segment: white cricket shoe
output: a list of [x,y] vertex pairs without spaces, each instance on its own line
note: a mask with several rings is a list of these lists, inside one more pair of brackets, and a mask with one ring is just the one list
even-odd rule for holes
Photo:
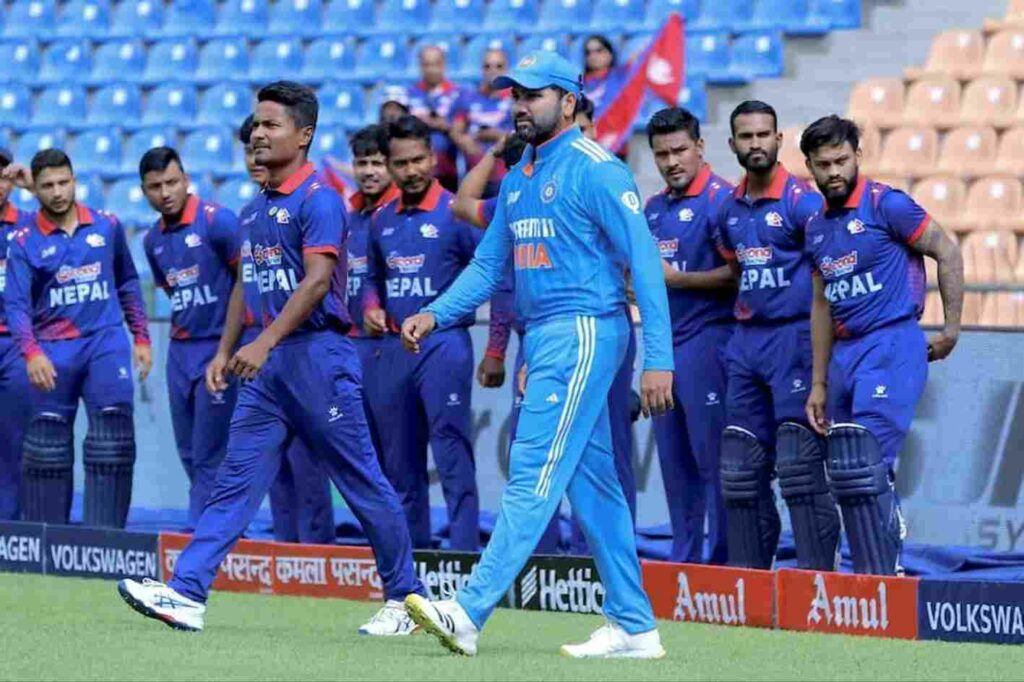
[[480,632],[463,608],[454,600],[448,600],[433,602],[417,594],[409,594],[405,600],[405,607],[414,622],[439,639],[442,645],[454,653],[467,656],[476,656],[477,644]]
[[594,632],[586,642],[579,644],[570,644],[562,646],[560,650],[561,654],[573,658],[616,658],[655,659],[663,657],[667,654],[660,641],[660,636],[657,630],[631,635],[616,624],[609,622]]
[[205,605],[187,598],[161,582],[145,578],[141,583],[130,579],[123,579],[118,584],[118,590],[122,598],[136,611],[147,617],[160,620],[172,628],[187,631],[203,631],[204,624]]
[[414,634],[417,627],[409,615],[403,602],[395,600],[388,600],[382,608],[366,623],[359,628],[359,634],[373,636],[402,636]]

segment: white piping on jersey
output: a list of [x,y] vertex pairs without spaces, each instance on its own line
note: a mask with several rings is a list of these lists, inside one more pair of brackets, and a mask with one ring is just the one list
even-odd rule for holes
[[596,344],[596,319],[589,316],[577,316],[576,321],[578,345],[578,354],[577,361],[569,382],[567,394],[548,456],[540,475],[534,492],[537,496],[546,498],[549,493],[554,472],[562,456],[587,383],[593,366]]
[[607,151],[598,144],[586,138],[582,138],[570,143],[574,148],[584,153],[594,161],[598,163],[605,161],[611,161],[612,157]]

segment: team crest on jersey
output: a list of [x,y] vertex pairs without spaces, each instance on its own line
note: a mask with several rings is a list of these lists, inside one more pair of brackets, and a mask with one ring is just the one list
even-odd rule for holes
[[620,199],[625,206],[634,214],[639,215],[641,207],[641,203],[637,194],[632,191],[628,191],[623,193]]
[[850,274],[855,270],[858,262],[858,255],[857,250],[837,258],[826,257],[822,259],[819,268],[823,275],[827,278],[835,278]]
[[665,258],[673,257],[678,252],[679,240],[677,239],[672,239],[670,240],[659,240],[657,243],[660,255]]
[[423,237],[429,239],[434,239],[438,238],[439,234],[439,230],[435,225],[427,223],[420,226],[420,232]]
[[679,211],[678,215],[678,219],[682,222],[692,222],[694,218],[694,211],[690,208],[684,208]]
[[403,274],[412,274],[418,272],[423,266],[425,262],[425,254],[420,254],[409,256],[403,256],[392,254],[386,260],[387,268],[396,269]]
[[55,278],[58,283],[63,285],[69,282],[84,283],[95,281],[101,273],[102,267],[100,262],[93,263],[84,265],[77,267],[62,266],[56,274]]
[[768,226],[773,227],[782,227],[783,223],[783,218],[778,212],[772,211],[765,214],[765,220]]
[[264,246],[260,244],[256,244],[252,251],[252,257],[256,264],[263,265],[276,266],[281,265],[283,250],[280,244],[269,246]]
[[105,246],[106,242],[102,235],[96,233],[92,233],[87,236],[85,240],[88,245],[94,248],[100,248]]
[[200,272],[198,263],[187,268],[177,269],[172,269],[167,272],[166,279],[168,285],[172,287],[183,287],[195,285],[199,279]]
[[761,265],[765,265],[773,259],[773,250],[771,246],[761,247],[746,247],[741,243],[736,250],[736,255],[738,260],[745,265],[750,265],[754,266]]
[[541,199],[543,203],[549,203],[554,200],[557,192],[557,184],[553,180],[545,184],[541,192]]
[[290,215],[287,208],[282,207],[277,211],[276,218],[276,222],[279,224],[289,224],[290,220]]
[[201,246],[203,242],[200,236],[193,232],[186,235],[184,239],[184,243],[190,248],[195,248]]
[[48,258],[56,254],[56,246],[50,246],[44,249],[40,253],[40,257],[44,259]]
[[847,228],[848,232],[852,235],[863,233],[865,229],[863,222],[859,219],[856,218],[847,223]]

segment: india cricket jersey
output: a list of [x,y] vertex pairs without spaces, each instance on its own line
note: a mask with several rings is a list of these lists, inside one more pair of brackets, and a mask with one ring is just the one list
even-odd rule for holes
[[737,320],[762,323],[781,322],[809,317],[811,298],[811,264],[804,250],[804,231],[810,218],[822,209],[823,199],[804,181],[791,176],[780,163],[776,168],[770,186],[764,196],[756,200],[748,199],[746,177],[724,204],[719,214],[720,251],[727,260],[739,262],[742,271],[735,311]]
[[364,335],[361,291],[369,270],[368,250],[370,225],[373,213],[380,207],[397,198],[400,193],[395,185],[390,185],[375,205],[370,205],[362,192],[355,193],[349,200],[351,208],[348,214],[348,238],[346,243],[348,268],[347,299],[348,309],[353,325],[349,332],[349,336],[360,336]]
[[0,213],[0,334],[9,334],[6,317],[4,298],[7,278],[8,244],[15,238],[16,232],[34,220],[34,215],[19,211],[16,206],[8,202]]
[[49,221],[42,212],[37,213],[34,225],[19,231],[9,243],[9,262],[5,295],[9,327],[23,355],[28,358],[40,352],[38,342],[85,337],[126,321],[136,343],[149,343],[147,321],[137,272],[130,253],[124,229],[113,215],[76,204],[78,226],[71,235]]
[[898,321],[916,319],[922,313],[925,291],[925,273],[922,256],[909,248],[924,232],[930,222],[928,213],[905,193],[862,177],[847,201],[841,208],[827,210],[812,219],[807,228],[807,251],[813,259],[815,270],[823,279],[837,338],[856,337]]
[[233,283],[238,220],[233,212],[202,200],[190,194],[178,224],[168,224],[161,217],[144,236],[144,249],[156,284],[165,290],[171,299],[171,339],[217,338],[221,334]]

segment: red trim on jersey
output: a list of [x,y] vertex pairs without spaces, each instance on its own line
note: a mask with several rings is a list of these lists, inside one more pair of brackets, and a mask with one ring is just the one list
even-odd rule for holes
[[397,209],[399,213],[409,209],[418,209],[424,211],[431,211],[436,208],[440,200],[444,190],[437,180],[433,180],[430,186],[418,204],[410,206],[405,205],[404,201],[404,197],[399,197]]
[[478,200],[476,214],[474,224],[476,227],[483,228],[487,228],[487,222],[485,218],[485,201]]
[[[190,194],[187,200],[180,219],[176,226],[184,226],[193,225],[198,211],[200,201],[198,197]],[[168,226],[164,218],[162,216],[159,222],[161,231],[167,230]]]
[[860,176],[856,185],[853,191],[845,203],[844,208],[849,209],[854,209],[858,208],[868,181],[865,177]]
[[[45,216],[42,210],[37,213],[36,220],[37,226],[43,234],[48,236],[58,229],[57,225],[49,221]],[[78,226],[92,225],[94,221],[91,213],[88,208],[76,203],[75,208]]]
[[330,254],[336,256],[339,254],[339,249],[336,247],[328,245],[322,246],[315,246],[303,247],[302,252],[305,254]]
[[373,210],[392,201],[400,196],[400,192],[395,184],[391,183],[375,203],[370,204],[367,197],[362,191],[358,191],[349,198],[349,203],[352,209],[358,212],[362,212],[366,210]]
[[705,162],[691,181],[683,195],[685,197],[696,197],[703,193],[707,186],[712,176],[711,166]]
[[737,260],[736,256],[735,251],[728,249],[723,246],[717,246],[716,249],[721,257],[727,261],[731,262],[735,262]]
[[10,224],[15,224],[19,218],[19,211],[15,205],[9,201],[5,204],[2,216],[0,216],[0,222]]
[[[785,190],[786,184],[790,178],[790,174],[782,164],[778,163],[774,169],[771,181],[766,191],[760,198],[767,199],[777,200],[781,199]],[[740,182],[734,190],[734,196],[738,198],[746,197],[748,177],[744,175]]]
[[906,244],[910,245],[914,244],[925,232],[931,221],[931,216],[926,214],[914,231],[907,240]]
[[426,94],[447,93],[456,89],[455,85],[449,80],[445,79],[437,85],[432,87],[427,84],[424,80],[420,80],[415,86]]
[[304,165],[287,178],[276,188],[269,188],[280,194],[291,194],[315,173],[315,167],[313,163],[307,161]]

